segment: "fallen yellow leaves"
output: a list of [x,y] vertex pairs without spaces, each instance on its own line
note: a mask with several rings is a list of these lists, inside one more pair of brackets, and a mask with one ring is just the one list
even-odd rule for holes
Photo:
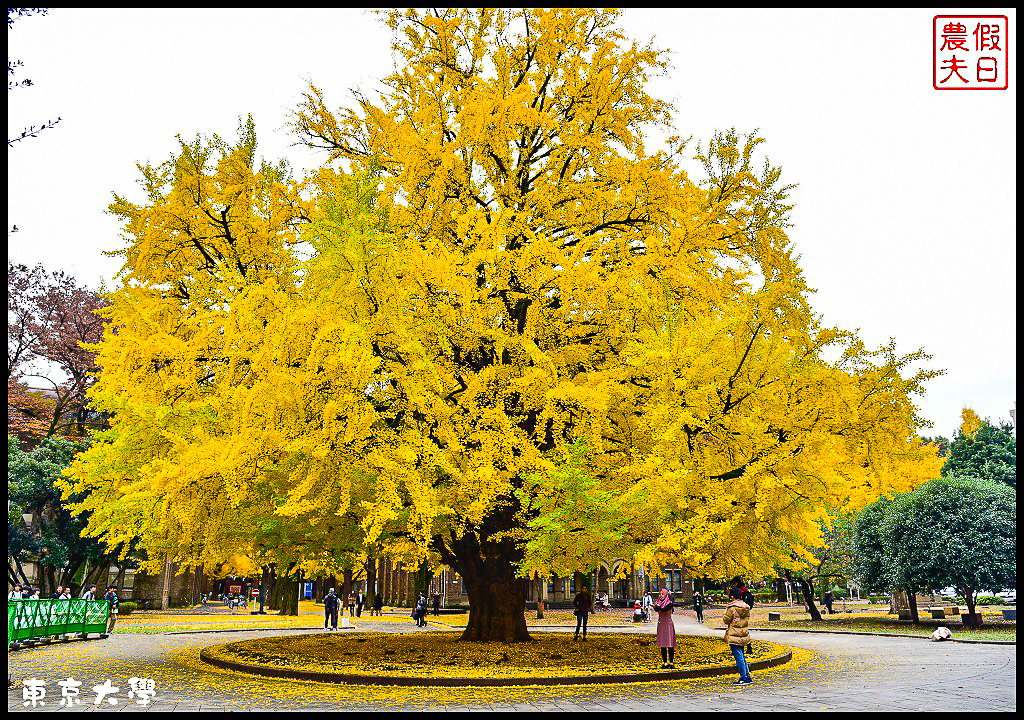
[[[275,669],[396,677],[439,677],[505,678],[612,675],[655,671],[660,667],[661,657],[653,636],[592,634],[585,642],[576,642],[564,635],[543,635],[528,643],[477,643],[460,641],[455,634],[442,632],[404,635],[369,633],[351,636],[327,634],[263,638],[218,645],[207,649],[207,653],[216,659]],[[676,670],[730,665],[734,662],[728,647],[718,638],[681,637],[675,655]],[[755,641],[751,660],[765,659],[783,653],[787,648],[767,641]]]

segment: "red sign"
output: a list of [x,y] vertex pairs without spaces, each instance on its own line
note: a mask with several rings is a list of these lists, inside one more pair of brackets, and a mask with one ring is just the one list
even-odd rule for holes
[[1005,90],[1008,86],[1008,16],[966,15],[938,15],[933,17],[933,87],[938,90]]

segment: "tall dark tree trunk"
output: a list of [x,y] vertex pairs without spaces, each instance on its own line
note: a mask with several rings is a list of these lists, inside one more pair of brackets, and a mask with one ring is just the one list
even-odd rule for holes
[[258,613],[265,614],[268,604],[268,597],[270,578],[270,566],[264,564],[262,567],[260,586],[259,608]]
[[269,596],[269,609],[276,611],[282,610],[285,588],[286,586],[285,579],[275,568],[272,578],[272,584]]
[[920,625],[920,619],[917,604],[916,595],[916,591],[912,589],[907,589],[908,603],[911,611],[912,621],[913,625]]
[[377,559],[373,549],[370,549],[366,562],[366,581],[365,604],[370,607],[374,607],[376,595],[377,571]]
[[349,593],[352,591],[352,579],[353,573],[351,569],[347,569],[343,571],[343,582],[340,596],[343,608],[347,606]]
[[545,578],[539,576],[536,582],[537,600],[537,611],[536,615],[537,619],[544,619],[544,607],[545,603],[544,598],[545,597],[544,588]]
[[420,565],[415,574],[415,580],[414,595],[422,591],[425,595],[429,595],[429,587],[433,578],[433,574],[429,567],[428,563],[424,561]]
[[814,602],[813,590],[809,582],[801,576],[794,581],[789,570],[785,572],[787,580],[792,584],[798,585],[799,588],[804,597],[805,605],[811,617],[812,621],[821,621],[822,617]]
[[280,603],[280,608],[278,614],[284,616],[298,616],[299,582],[298,576],[284,576],[278,578],[277,584],[281,586]]

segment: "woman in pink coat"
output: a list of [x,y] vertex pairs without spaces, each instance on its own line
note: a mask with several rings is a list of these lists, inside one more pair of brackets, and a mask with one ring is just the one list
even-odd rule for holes
[[654,603],[653,608],[658,614],[658,620],[656,640],[657,646],[661,648],[663,662],[662,669],[668,669],[674,668],[674,651],[676,644],[676,635],[672,615],[674,606],[671,596],[666,588],[662,588],[658,600]]

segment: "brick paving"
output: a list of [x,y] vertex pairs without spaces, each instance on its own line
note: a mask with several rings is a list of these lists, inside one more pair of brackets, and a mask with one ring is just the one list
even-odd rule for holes
[[[15,685],[9,692],[9,711],[33,711],[23,705],[22,680],[32,677],[47,681],[46,705],[34,711],[135,711],[344,710],[372,711],[393,709],[527,711],[791,710],[796,711],[846,710],[861,711],[1014,711],[1016,707],[1016,646],[936,643],[921,639],[776,632],[762,634],[761,638],[813,651],[810,661],[755,674],[753,686],[733,687],[734,677],[614,686],[470,689],[354,687],[252,677],[213,669],[197,660],[202,646],[254,637],[267,637],[268,632],[239,631],[221,634],[115,635],[108,639],[43,647],[9,654],[8,667]],[[147,677],[156,680],[157,697],[147,709],[127,699],[128,677]],[[82,705],[60,709],[60,690],[55,683],[70,676],[82,682]],[[121,689],[119,705],[94,707],[92,687],[108,679]],[[677,631],[684,634],[721,635],[689,618],[677,617]],[[417,632],[413,625],[362,623],[361,629],[388,632]],[[615,632],[654,632],[650,626],[615,628]],[[652,658],[652,667],[660,666],[660,658]],[[296,634],[292,628],[277,633]],[[547,633],[559,628],[535,629]]]

